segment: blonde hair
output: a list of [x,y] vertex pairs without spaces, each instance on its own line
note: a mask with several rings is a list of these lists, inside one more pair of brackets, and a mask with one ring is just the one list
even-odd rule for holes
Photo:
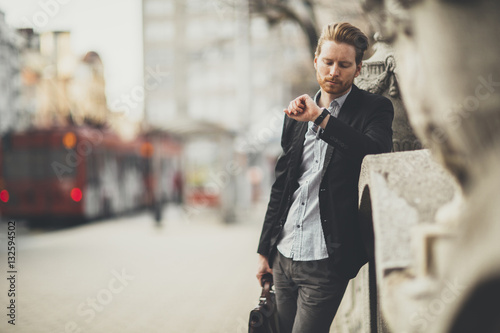
[[324,27],[318,41],[317,49],[316,50],[315,55],[318,56],[321,54],[321,48],[325,41],[334,41],[338,43],[345,43],[354,46],[356,53],[355,60],[356,58],[356,64],[360,63],[366,50],[368,46],[368,39],[366,35],[358,28],[348,23],[344,22],[342,23],[330,24]]

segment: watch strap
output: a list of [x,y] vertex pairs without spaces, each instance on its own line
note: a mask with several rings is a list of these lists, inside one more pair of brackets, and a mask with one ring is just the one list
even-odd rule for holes
[[314,122],[318,127],[321,124],[328,114],[330,114],[328,110],[325,108],[321,109],[323,110],[321,114],[314,120]]

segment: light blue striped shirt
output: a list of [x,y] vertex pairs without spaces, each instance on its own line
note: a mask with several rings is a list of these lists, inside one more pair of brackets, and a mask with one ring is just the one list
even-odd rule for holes
[[[298,261],[304,261],[319,260],[327,258],[328,254],[322,227],[319,206],[319,191],[321,180],[321,172],[324,164],[326,151],[328,144],[324,141],[317,138],[317,127],[313,122],[309,122],[305,138],[300,169],[301,175],[298,180],[299,186],[293,195],[293,200],[282,233],[278,246],[278,250],[286,257]],[[347,93],[331,102],[328,109],[332,116],[337,117],[342,106],[350,92],[350,89]],[[313,98],[318,105],[321,90]]]

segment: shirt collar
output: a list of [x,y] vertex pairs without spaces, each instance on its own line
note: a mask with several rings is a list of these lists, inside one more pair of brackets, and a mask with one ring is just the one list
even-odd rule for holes
[[[339,110],[343,105],[348,96],[352,90],[352,86],[351,86],[348,92],[341,96],[332,101],[329,106],[330,111],[333,107],[334,106],[333,103],[335,100],[338,104],[339,106]],[[319,89],[314,98],[314,101],[319,105],[318,103],[321,95],[321,89]]]

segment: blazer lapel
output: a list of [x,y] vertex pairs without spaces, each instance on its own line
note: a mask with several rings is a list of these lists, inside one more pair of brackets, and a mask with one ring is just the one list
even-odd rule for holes
[[290,163],[289,167],[291,168],[292,172],[291,174],[294,181],[298,180],[298,174],[299,168],[301,164],[301,160],[305,138],[305,134],[307,130],[308,122],[297,122],[293,133],[292,154],[289,163]]
[[[344,121],[348,122],[348,119],[350,119],[353,107],[357,99],[357,95],[359,91],[359,88],[353,84],[352,89],[344,103],[341,108],[339,112],[338,118]],[[321,180],[322,180],[329,164],[333,155],[335,149],[332,145],[328,145],[325,155],[325,159],[321,175]]]
[[358,109],[357,105],[359,101],[358,94],[359,96],[359,88],[353,84],[352,89],[344,103],[339,113],[338,118],[340,120],[348,124],[350,124],[350,123]]
[[325,159],[321,175],[321,180],[322,180],[329,164],[335,148],[331,145],[328,145],[326,150]]

